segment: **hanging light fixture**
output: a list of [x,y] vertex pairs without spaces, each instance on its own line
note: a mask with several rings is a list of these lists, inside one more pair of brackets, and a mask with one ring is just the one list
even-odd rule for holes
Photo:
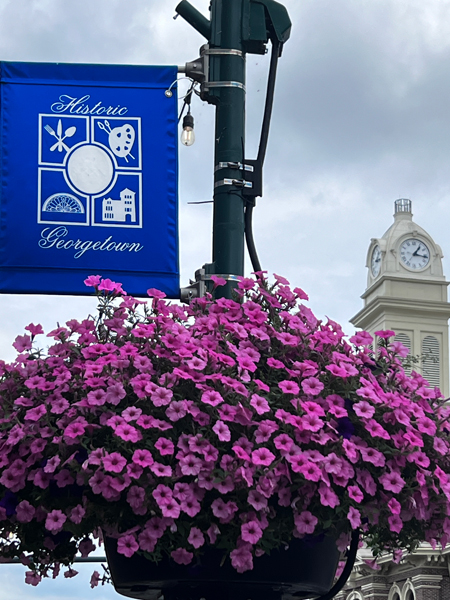
[[194,119],[190,111],[190,104],[186,115],[184,116],[182,125],[183,129],[181,136],[181,143],[186,146],[191,146],[195,141],[194,123]]

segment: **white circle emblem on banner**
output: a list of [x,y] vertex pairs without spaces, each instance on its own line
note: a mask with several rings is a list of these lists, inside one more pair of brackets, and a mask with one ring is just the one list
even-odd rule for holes
[[112,160],[108,152],[98,146],[90,144],[86,144],[75,149],[68,158],[67,167],[68,176],[73,186],[85,194],[99,194],[109,186],[113,178],[114,172],[114,168]]

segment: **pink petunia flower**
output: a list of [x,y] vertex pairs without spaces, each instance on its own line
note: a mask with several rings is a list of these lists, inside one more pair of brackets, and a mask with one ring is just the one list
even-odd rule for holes
[[350,507],[347,517],[353,529],[357,529],[361,524],[361,515],[359,511],[355,508],[354,507]]
[[309,534],[313,533],[318,522],[318,518],[314,516],[311,512],[306,510],[295,516],[294,520],[296,529],[298,533],[302,535]]
[[135,554],[139,549],[139,545],[134,535],[130,534],[122,536],[118,539],[117,544],[117,552],[129,558]]
[[257,394],[253,394],[250,401],[250,405],[254,408],[256,412],[260,415],[270,411],[270,407],[266,399],[261,396]]
[[189,535],[187,539],[189,543],[197,549],[198,548],[204,545],[205,541],[204,535],[203,534],[200,529],[196,527],[192,527],[190,531]]
[[231,433],[229,428],[223,421],[219,420],[217,420],[215,424],[212,428],[212,429],[216,434],[218,437],[220,441],[230,441],[231,439]]
[[115,473],[119,473],[123,470],[127,463],[127,461],[121,454],[117,452],[113,452],[104,456],[102,460],[105,471],[113,472]]
[[275,460],[275,455],[271,451],[266,448],[260,448],[253,451],[251,455],[252,464],[257,465],[268,466]]
[[219,392],[213,390],[209,390],[205,392],[204,392],[201,397],[201,401],[212,406],[216,406],[222,403],[223,399]]
[[155,447],[159,452],[162,456],[167,455],[172,455],[174,452],[175,447],[174,446],[173,442],[169,439],[164,437],[160,437],[155,443],[154,445]]
[[398,493],[402,490],[405,485],[405,482],[398,472],[393,471],[380,475],[379,480],[385,490],[395,492],[393,493]]
[[238,573],[242,573],[248,570],[253,570],[253,558],[252,554],[250,550],[250,545],[246,544],[230,552],[230,557],[232,565]]
[[258,522],[254,520],[251,520],[246,523],[242,524],[241,529],[241,536],[243,540],[252,544],[256,544],[262,536],[263,532]]
[[353,408],[357,416],[361,418],[371,418],[375,412],[375,408],[372,406],[366,401],[361,401],[353,405]]
[[171,556],[176,563],[180,564],[187,565],[191,563],[194,555],[190,552],[183,548],[179,548],[171,552]]
[[320,380],[315,377],[311,377],[304,379],[301,383],[302,388],[305,393],[315,396],[319,395],[324,388],[324,384]]
[[53,533],[57,533],[62,530],[63,526],[67,519],[67,518],[61,510],[55,509],[48,513],[46,518],[45,525],[46,529]]
[[278,387],[286,394],[292,394],[296,395],[299,393],[300,389],[298,385],[298,384],[293,381],[289,380],[285,380],[278,383]]

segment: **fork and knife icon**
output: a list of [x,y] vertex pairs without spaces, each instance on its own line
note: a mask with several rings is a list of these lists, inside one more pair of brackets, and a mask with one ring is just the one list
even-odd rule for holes
[[57,139],[57,142],[50,147],[50,151],[54,151],[57,149],[60,153],[64,149],[67,153],[70,149],[64,142],[65,139],[71,137],[75,134],[76,130],[75,126],[70,127],[63,133],[62,121],[59,118],[56,131],[48,124],[45,125],[44,128],[48,133]]

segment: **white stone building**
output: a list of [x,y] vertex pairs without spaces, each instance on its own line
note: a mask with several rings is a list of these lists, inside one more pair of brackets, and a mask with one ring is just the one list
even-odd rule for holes
[[136,193],[127,188],[126,188],[120,192],[120,199],[104,198],[102,205],[103,221],[129,222],[136,223],[136,198],[135,200]]

